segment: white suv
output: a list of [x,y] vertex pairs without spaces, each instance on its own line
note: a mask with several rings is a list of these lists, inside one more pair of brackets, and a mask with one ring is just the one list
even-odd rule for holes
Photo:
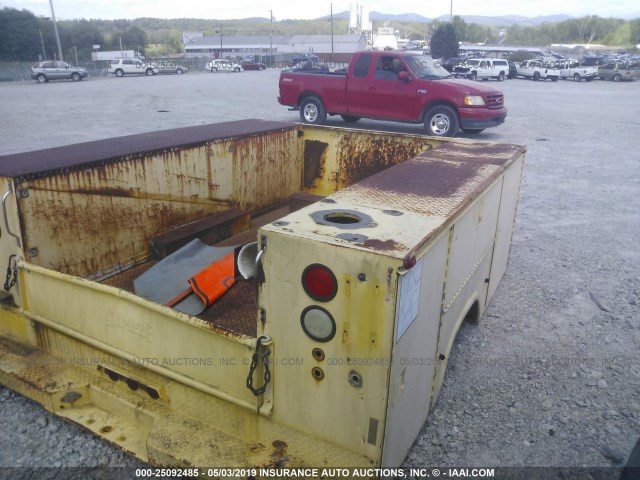
[[132,58],[121,58],[117,59],[111,60],[109,69],[109,73],[121,78],[125,75],[136,74],[143,74],[150,76],[158,74],[159,72],[158,68],[148,63],[146,63],[144,59]]
[[471,80],[481,79],[485,80],[491,78],[501,81],[508,75],[509,71],[508,63],[506,60],[492,59],[469,59],[465,62],[465,66],[470,70],[464,75]]
[[218,72],[239,72],[243,70],[243,67],[238,63],[234,61],[223,59],[217,59],[212,61],[208,62],[206,69],[213,73]]

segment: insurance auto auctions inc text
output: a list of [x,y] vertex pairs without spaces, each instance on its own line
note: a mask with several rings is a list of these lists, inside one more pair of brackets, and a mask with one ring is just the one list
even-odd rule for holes
[[298,469],[276,468],[270,469],[257,469],[257,478],[267,479],[269,478],[282,480],[287,479],[302,478],[311,479],[316,478],[320,479],[331,478],[379,478],[383,479],[404,478],[416,480],[430,478],[495,478],[495,468],[448,468],[444,469],[430,468],[328,468],[302,468]]

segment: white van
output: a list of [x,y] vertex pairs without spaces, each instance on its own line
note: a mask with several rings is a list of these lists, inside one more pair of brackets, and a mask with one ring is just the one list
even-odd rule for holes
[[472,80],[481,79],[485,80],[492,78],[502,82],[509,72],[508,62],[506,60],[494,59],[482,59],[470,59],[466,60],[465,65],[469,69],[465,76]]

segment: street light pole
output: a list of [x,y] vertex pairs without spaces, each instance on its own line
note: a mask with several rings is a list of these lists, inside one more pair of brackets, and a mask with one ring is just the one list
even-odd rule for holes
[[222,24],[220,24],[220,51],[219,58],[222,59],[222,49],[223,43],[222,34],[223,36],[222,28]]
[[63,57],[60,40],[55,17],[54,9],[53,5],[52,0],[49,0],[52,16],[53,26],[54,24],[54,30],[56,38],[58,50],[59,58],[60,62],[64,60]]
[[450,22],[452,23],[453,16],[452,12],[453,8],[452,3],[453,5],[453,0],[450,0]]
[[42,32],[40,28],[39,31],[41,42],[43,56],[42,59],[44,62],[46,59],[46,54],[44,42]]

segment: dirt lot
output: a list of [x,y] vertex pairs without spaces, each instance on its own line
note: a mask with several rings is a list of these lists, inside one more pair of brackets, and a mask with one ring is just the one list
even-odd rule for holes
[[[528,151],[515,232],[508,270],[487,312],[478,324],[462,326],[450,362],[445,385],[435,408],[406,460],[406,466],[455,467],[566,467],[542,471],[540,478],[618,478],[615,469],[587,470],[581,468],[622,466],[640,434],[640,247],[640,156],[635,136],[640,132],[640,81],[632,83],[512,80],[493,84],[504,91],[509,112],[506,124],[478,135],[478,139],[527,145]],[[248,118],[260,118],[297,121],[298,116],[277,103],[277,71],[232,74],[190,73],[182,76],[90,79],[77,84],[66,82],[39,85],[29,82],[0,85],[0,154],[10,153],[153,130]],[[138,466],[138,461],[71,425],[66,424],[29,401],[0,386],[0,466]],[[418,133],[421,127],[361,120],[356,127]],[[331,125],[344,125],[340,119],[329,119]],[[530,479],[531,471],[519,473]]]

